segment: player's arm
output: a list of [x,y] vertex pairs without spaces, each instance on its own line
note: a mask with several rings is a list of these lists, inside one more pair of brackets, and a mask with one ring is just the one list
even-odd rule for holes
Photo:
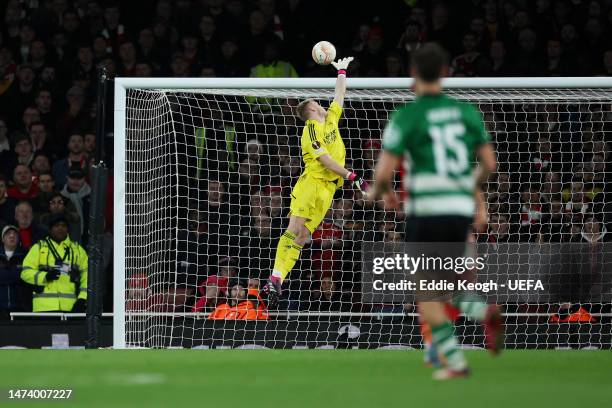
[[339,106],[342,107],[346,91],[346,71],[348,68],[348,66],[353,59],[353,57],[347,57],[331,63],[338,71],[338,76],[336,81],[335,90],[335,94],[334,99]]
[[377,200],[381,198],[386,194],[392,191],[392,186],[394,178],[394,172],[398,167],[401,157],[390,151],[384,150],[380,155],[375,169],[374,182],[370,196],[371,200]]
[[475,176],[476,182],[476,186],[480,187],[482,183],[486,182],[489,178],[490,174],[496,171],[497,163],[496,159],[495,152],[491,143],[487,142],[480,145],[476,150],[476,154],[480,165],[477,167]]
[[324,167],[338,175],[350,181],[357,188],[363,192],[367,191],[369,187],[367,182],[366,182],[357,174],[348,170],[339,164],[331,157],[324,144],[320,130],[313,124],[309,124],[304,129],[304,133],[302,137],[302,147],[304,154],[318,160]]
[[349,181],[359,190],[364,193],[368,191],[369,187],[368,183],[360,176],[356,173],[348,170],[339,164],[328,154],[324,154],[318,158],[319,162],[326,168]]
[[394,172],[397,168],[406,148],[405,135],[409,130],[399,128],[398,122],[403,119],[398,119],[397,113],[392,117],[383,134],[383,150],[380,155],[375,169],[374,182],[370,199],[377,200],[384,197],[392,202],[388,203],[392,207],[396,206],[396,199],[394,194],[387,194],[392,192],[392,185],[394,178]]
[[476,154],[479,162],[479,165],[476,170],[475,177],[476,183],[474,191],[474,198],[476,205],[476,213],[474,219],[474,229],[477,231],[483,231],[488,221],[488,217],[486,203],[481,185],[486,182],[491,174],[496,170],[497,163],[494,150],[490,142],[482,143],[476,150]]

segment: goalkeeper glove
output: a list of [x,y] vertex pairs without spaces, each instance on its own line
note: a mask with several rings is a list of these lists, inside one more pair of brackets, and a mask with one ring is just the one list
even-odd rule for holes
[[349,171],[346,177],[346,179],[352,183],[354,187],[358,189],[361,193],[366,193],[369,188],[369,184],[361,177],[357,174]]
[[346,70],[351,61],[355,58],[352,57],[347,57],[340,59],[337,61],[330,63],[338,70],[338,74],[346,74]]

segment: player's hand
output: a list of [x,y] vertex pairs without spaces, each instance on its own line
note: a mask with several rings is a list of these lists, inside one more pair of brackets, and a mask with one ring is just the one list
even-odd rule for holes
[[348,180],[352,183],[355,188],[359,190],[363,195],[364,193],[364,199],[366,198],[368,189],[369,189],[369,184],[361,177],[357,174],[353,172],[350,172],[347,176],[347,180]]
[[395,192],[388,192],[384,194],[383,194],[382,198],[383,204],[383,209],[387,211],[392,210],[396,211],[400,211],[400,202]]
[[473,224],[473,228],[475,232],[485,232],[488,222],[488,215],[486,207],[487,206],[481,205],[477,210],[474,216]]
[[344,57],[346,58],[342,58],[337,61],[330,63],[338,70],[346,70],[351,61],[353,61],[354,57]]

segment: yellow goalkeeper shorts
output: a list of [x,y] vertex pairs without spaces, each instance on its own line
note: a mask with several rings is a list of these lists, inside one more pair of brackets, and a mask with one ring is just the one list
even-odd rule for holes
[[312,175],[302,174],[296,183],[291,193],[290,215],[298,216],[307,219],[305,225],[311,233],[315,231],[324,218],[326,213],[330,209],[337,186],[336,182],[327,181],[312,177]]

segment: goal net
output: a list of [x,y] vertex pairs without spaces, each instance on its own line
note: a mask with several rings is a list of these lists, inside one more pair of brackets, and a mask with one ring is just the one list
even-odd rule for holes
[[[296,104],[306,98],[315,98],[326,108],[333,98],[333,80],[233,80],[117,79],[115,101],[115,194],[114,343],[116,347],[229,347],[334,348],[422,347],[417,306],[412,301],[373,301],[363,280],[363,249],[369,244],[403,241],[403,215],[369,205],[347,185],[337,190],[333,204],[285,282],[279,307],[268,311],[256,295],[270,273],[278,240],[287,226],[291,189],[304,167],[299,147],[303,125],[295,115]],[[581,296],[557,296],[533,290],[518,294],[488,293],[486,299],[503,305],[507,327],[506,348],[607,347],[612,343],[610,253],[606,243],[610,240],[609,141],[612,129],[612,82],[604,77],[561,82],[554,79],[500,80],[448,80],[448,95],[475,104],[482,114],[497,151],[499,167],[484,190],[489,212],[488,230],[472,235],[473,240],[508,256],[497,256],[486,280],[539,279],[543,266],[548,272],[546,284],[570,281],[554,258],[542,256],[553,243],[576,243],[583,250],[584,278],[576,280]],[[409,80],[350,79],[339,130],[346,146],[347,166],[371,181],[383,131],[393,109],[414,99]],[[481,348],[484,340],[480,326],[460,316],[455,324],[462,344]]]

